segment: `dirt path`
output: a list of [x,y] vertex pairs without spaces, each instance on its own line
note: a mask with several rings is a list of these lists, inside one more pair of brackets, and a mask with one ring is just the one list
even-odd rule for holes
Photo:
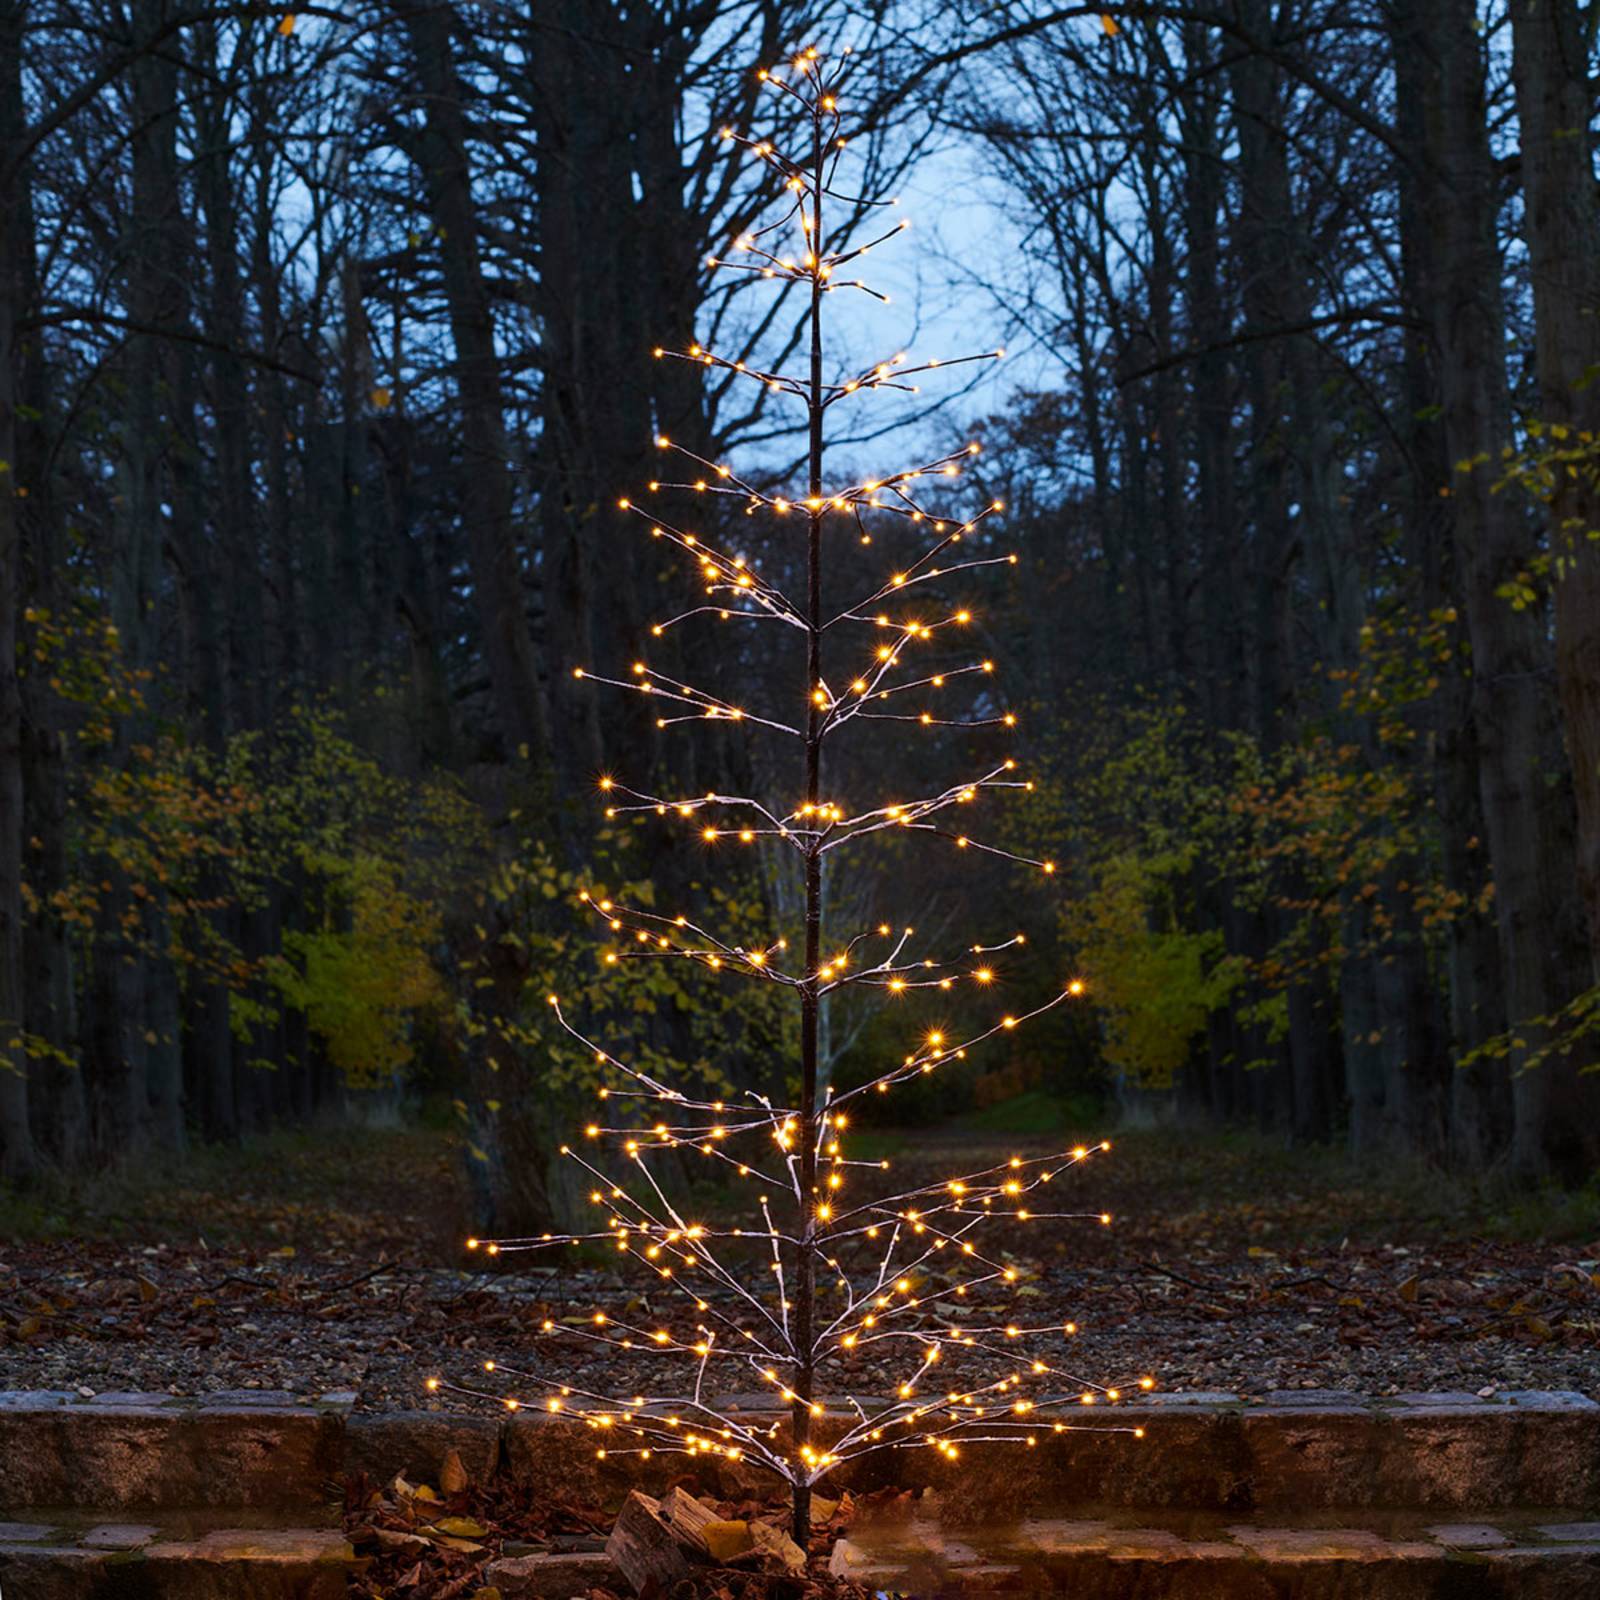
[[[1514,1211],[1423,1173],[1374,1175],[1323,1155],[1291,1154],[1256,1140],[1131,1133],[1073,1179],[1087,1210],[1112,1212],[1114,1225],[1029,1223],[1008,1242],[1023,1270],[1018,1293],[1030,1320],[1077,1321],[1082,1369],[1112,1377],[1149,1370],[1165,1389],[1262,1394],[1285,1389],[1346,1389],[1379,1395],[1418,1390],[1576,1389],[1600,1396],[1600,1227],[1584,1197]],[[637,1282],[576,1265],[545,1273],[472,1271],[458,1245],[465,1226],[454,1143],[442,1133],[410,1132],[280,1138],[242,1153],[206,1154],[162,1178],[106,1182],[68,1206],[5,1214],[0,1247],[0,1387],[104,1391],[355,1393],[363,1406],[416,1406],[426,1372],[520,1354],[541,1321],[631,1300],[654,1313]],[[974,1169],[995,1156],[1058,1147],[1057,1137],[987,1129],[870,1136],[907,1180]]]

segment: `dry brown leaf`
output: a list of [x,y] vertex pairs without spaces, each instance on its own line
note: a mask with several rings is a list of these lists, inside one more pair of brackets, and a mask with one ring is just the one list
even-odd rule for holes
[[803,1571],[806,1564],[806,1555],[789,1536],[766,1522],[756,1521],[748,1524],[750,1536],[754,1547],[775,1556],[792,1571]]
[[723,1563],[755,1547],[748,1522],[741,1520],[713,1520],[702,1524],[697,1531],[713,1561]]
[[452,1516],[438,1519],[429,1530],[466,1539],[475,1539],[485,1537],[488,1531],[484,1525],[470,1518],[464,1517]]
[[451,1449],[444,1458],[439,1471],[439,1481],[441,1490],[447,1495],[453,1495],[461,1492],[467,1487],[470,1480],[458,1451]]
[[471,1554],[483,1552],[486,1547],[482,1544],[474,1541],[445,1534],[433,1534],[432,1539],[435,1544],[458,1552]]
[[372,1534],[378,1544],[388,1549],[409,1550],[422,1550],[428,1548],[428,1541],[419,1535],[381,1528],[373,1528]]

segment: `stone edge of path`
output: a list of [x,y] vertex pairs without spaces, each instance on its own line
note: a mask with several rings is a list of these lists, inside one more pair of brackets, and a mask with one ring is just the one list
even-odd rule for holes
[[[1055,1514],[1088,1506],[1164,1508],[1250,1514],[1330,1508],[1452,1511],[1548,1506],[1600,1512],[1600,1404],[1576,1391],[1507,1391],[1488,1399],[1462,1393],[1411,1394],[1373,1400],[1340,1391],[1295,1391],[1248,1402],[1229,1394],[1174,1394],[1073,1416],[1065,1433],[1040,1424],[1038,1447],[970,1446],[954,1466],[930,1451],[894,1451],[851,1465],[832,1481],[859,1490],[891,1486],[940,1491],[962,1518],[975,1521]],[[327,1507],[331,1485],[359,1471],[383,1480],[401,1471],[426,1482],[451,1450],[475,1478],[509,1471],[540,1496],[601,1504],[616,1503],[629,1485],[661,1483],[684,1465],[680,1456],[596,1458],[594,1432],[569,1418],[536,1413],[477,1415],[451,1411],[361,1412],[346,1391],[310,1404],[270,1391],[229,1391],[193,1399],[130,1392],[87,1397],[58,1391],[0,1391],[0,1507],[9,1515],[35,1507],[92,1507],[105,1512],[167,1507],[260,1508],[281,1514]],[[766,1396],[733,1396],[719,1403],[730,1416],[772,1417]],[[754,1478],[747,1464],[716,1463],[730,1493]],[[1121,1430],[1143,1426],[1143,1440]]]
[[35,1593],[57,1600],[94,1600],[121,1593],[132,1595],[160,1594],[164,1600],[262,1600],[279,1594],[299,1600],[344,1600],[355,1553],[338,1529],[214,1529],[204,1533],[167,1531],[158,1525],[112,1524],[67,1527],[48,1519],[35,1525],[0,1523],[0,1587],[22,1600]]
[[[1600,1524],[1589,1524],[1585,1539],[1576,1525],[1502,1531],[1491,1526],[1429,1528],[1400,1539],[1358,1525],[1322,1528],[1232,1526],[1213,1529],[1199,1537],[1184,1537],[1165,1529],[1113,1528],[1103,1523],[1039,1521],[1007,1529],[1003,1538],[971,1545],[923,1522],[854,1531],[835,1545],[830,1566],[835,1574],[876,1589],[931,1595],[945,1593],[1069,1593],[1090,1600],[1111,1596],[1228,1596],[1228,1600],[1264,1600],[1290,1593],[1311,1600],[1436,1600],[1440,1596],[1472,1596],[1474,1600],[1591,1600],[1600,1571]],[[549,1592],[506,1586],[505,1596]]]

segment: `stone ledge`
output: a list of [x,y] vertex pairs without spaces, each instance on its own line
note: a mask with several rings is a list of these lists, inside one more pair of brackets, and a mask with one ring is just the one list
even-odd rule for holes
[[1361,1525],[1315,1529],[1234,1526],[1195,1536],[1160,1528],[1116,1528],[1108,1523],[1033,1522],[997,1530],[986,1540],[953,1540],[938,1526],[914,1522],[860,1526],[836,1545],[830,1566],[835,1574],[875,1588],[925,1597],[987,1593],[1070,1594],[1077,1600],[1241,1600],[1457,1600],[1591,1600],[1600,1589],[1600,1543],[1577,1541],[1515,1544],[1529,1529],[1503,1530],[1504,1548],[1465,1559],[1449,1544],[1426,1535],[1397,1537]]
[[[984,1529],[953,1530],[922,1517],[861,1521],[836,1545],[831,1566],[840,1574],[885,1590],[914,1593],[922,1600],[969,1594],[1070,1594],[1077,1600],[1392,1600],[1592,1600],[1600,1590],[1600,1521],[1566,1522],[1486,1513],[1459,1523],[1422,1528],[1392,1518],[1350,1519],[1328,1526],[1242,1524],[1191,1515],[1151,1518],[1151,1523],[1038,1519]],[[146,1525],[87,1524],[77,1531],[43,1520],[28,1525],[8,1524],[0,1541],[0,1588],[9,1600],[112,1600],[158,1594],[165,1600],[335,1600],[343,1595],[355,1557],[337,1530],[221,1527],[177,1537]],[[488,1559],[476,1580],[510,1600],[566,1600],[614,1577],[603,1552],[553,1552]]]
[[482,1575],[483,1585],[497,1589],[505,1600],[571,1600],[571,1596],[584,1595],[595,1585],[616,1587],[623,1582],[607,1556],[597,1553],[544,1553],[498,1559],[487,1564]]
[[[1414,1394],[1388,1404],[1327,1392],[1253,1404],[1225,1395],[1152,1397],[1079,1416],[1062,1433],[1041,1422],[1038,1448],[972,1445],[954,1467],[932,1452],[891,1452],[845,1466],[830,1482],[860,1491],[889,1486],[942,1491],[973,1522],[1111,1508],[1179,1508],[1244,1516],[1338,1508],[1429,1511],[1439,1523],[1466,1521],[1465,1513],[1521,1507],[1563,1507],[1574,1521],[1600,1511],[1600,1404],[1572,1392],[1523,1391],[1490,1398]],[[573,1419],[540,1413],[352,1412],[340,1404],[297,1406],[274,1394],[241,1406],[237,1395],[145,1405],[134,1395],[89,1399],[0,1393],[0,1514],[24,1519],[31,1508],[91,1506],[113,1513],[211,1506],[259,1507],[293,1515],[324,1504],[336,1479],[360,1471],[379,1481],[398,1473],[429,1482],[452,1450],[475,1479],[509,1472],[539,1498],[619,1503],[629,1486],[659,1483],[683,1465],[679,1456],[596,1458],[594,1433]],[[748,1461],[713,1464],[729,1493],[762,1477]],[[729,1398],[728,1414],[753,1421],[774,1415],[761,1396]]]
[[500,1417],[440,1412],[352,1413],[343,1423],[342,1472],[348,1477],[360,1471],[375,1482],[388,1482],[398,1472],[413,1480],[436,1483],[439,1466],[450,1451],[458,1453],[469,1476],[481,1482],[501,1467],[505,1423]]
[[[116,1600],[123,1596],[160,1596],[162,1600],[344,1600],[355,1557],[349,1544],[338,1531],[319,1529],[218,1529],[191,1539],[142,1539],[110,1548],[91,1542],[93,1532],[107,1532],[105,1526],[70,1543],[62,1529],[46,1542],[0,1543],[0,1588],[9,1600]],[[139,1528],[117,1531],[153,1535],[159,1530]]]
[[343,1467],[344,1445],[342,1419],[330,1413],[286,1408],[156,1407],[82,1404],[29,1408],[0,1405],[0,1507],[10,1513],[32,1507],[96,1507],[112,1512],[215,1507],[263,1508],[282,1513],[321,1509]]

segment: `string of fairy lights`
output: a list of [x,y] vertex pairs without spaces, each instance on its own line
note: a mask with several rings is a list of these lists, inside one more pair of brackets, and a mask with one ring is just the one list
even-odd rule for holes
[[[891,1164],[847,1155],[852,1101],[933,1072],[1081,994],[1077,979],[1028,1010],[987,1015],[956,1035],[934,1028],[875,1078],[824,1096],[814,1111],[777,1105],[758,1088],[713,1100],[677,1088],[590,1038],[550,995],[554,1023],[594,1059],[600,1112],[561,1153],[586,1176],[594,1223],[580,1231],[467,1242],[489,1256],[563,1246],[629,1257],[675,1308],[645,1317],[605,1308],[542,1323],[540,1338],[592,1347],[610,1360],[651,1356],[688,1363],[679,1394],[612,1393],[535,1370],[486,1359],[482,1381],[426,1380],[429,1389],[575,1417],[599,1434],[596,1455],[669,1453],[754,1461],[803,1491],[837,1466],[879,1449],[931,1448],[954,1460],[966,1441],[1036,1445],[1089,1410],[1153,1388],[1149,1376],[1119,1385],[1092,1380],[1039,1341],[1071,1341],[1077,1324],[974,1320],[991,1298],[1014,1292],[1021,1270],[986,1238],[994,1228],[1068,1219],[1110,1224],[1109,1214],[1060,1208],[1058,1183],[1110,1145],[1079,1145],[877,1197],[855,1180]],[[886,476],[789,499],[662,434],[656,446],[690,475],[650,482],[650,494],[720,497],[749,517],[802,519],[813,536],[839,525],[870,546],[874,519],[890,517],[927,540],[920,554],[839,611],[823,613],[814,569],[808,602],[794,599],[750,557],[628,498],[619,503],[694,565],[704,598],[651,627],[653,639],[697,617],[778,622],[805,634],[813,663],[823,634],[867,629],[854,669],[832,680],[816,671],[795,721],[697,686],[641,658],[624,677],[575,668],[576,678],[652,698],[661,728],[698,720],[738,723],[806,740],[811,794],[791,804],[723,792],[664,796],[601,777],[607,817],[652,815],[690,824],[707,848],[777,841],[816,868],[824,854],[889,830],[918,833],[1048,875],[1056,863],[1024,856],[955,826],[955,815],[994,792],[1032,791],[1011,757],[932,795],[856,808],[819,791],[817,750],[857,719],[960,728],[1016,727],[1016,716],[985,697],[967,716],[942,709],[942,690],[993,681],[994,661],[980,657],[930,671],[909,664],[914,651],[969,627],[972,613],[924,600],[923,587],[1018,559],[972,538],[1005,508],[995,499],[967,518],[941,513],[933,499],[968,475],[980,444]],[[609,935],[604,961],[673,960],[791,990],[812,1007],[845,988],[994,992],[998,957],[1025,944],[1023,933],[945,955],[924,952],[913,927],[879,923],[797,955],[782,935],[751,943],[721,936],[699,921],[583,891],[578,901]],[[860,211],[888,203],[844,194],[834,186],[845,148],[836,89],[850,51],[830,61],[813,48],[757,76],[796,107],[812,138],[809,162],[728,127],[721,137],[778,174],[786,201],[777,220],[743,233],[710,266],[809,287],[813,305],[840,287],[889,298],[840,270],[906,231],[904,219],[860,245],[830,245],[821,222],[825,197]],[[905,351],[824,382],[817,322],[809,377],[767,370],[696,344],[654,355],[717,369],[806,402],[817,440],[822,412],[863,392],[919,389],[912,379],[1005,353],[913,362]],[[751,1225],[718,1225],[689,1217],[649,1166],[664,1151],[699,1158],[753,1195]],[[737,1411],[718,1400],[753,1381],[790,1415]],[[897,1373],[886,1395],[857,1394],[848,1379],[870,1361]],[[828,1398],[817,1375],[838,1371],[840,1397]]]

